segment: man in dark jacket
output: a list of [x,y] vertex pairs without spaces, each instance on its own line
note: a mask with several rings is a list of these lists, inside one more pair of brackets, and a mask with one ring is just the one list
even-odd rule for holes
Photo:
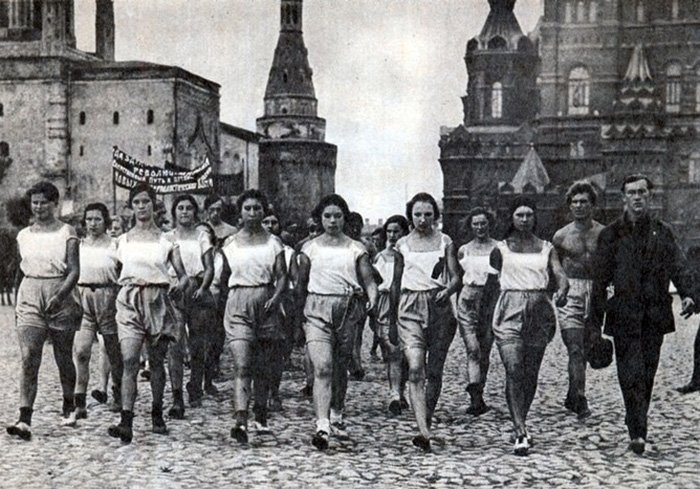
[[[672,298],[669,292],[669,282],[673,281],[682,299],[682,315],[690,315],[696,307],[690,296],[692,288],[691,277],[685,273],[687,269],[685,258],[668,226],[648,214],[653,184],[645,175],[630,175],[624,179],[622,188],[625,207],[624,214],[601,231],[594,261],[594,279],[592,305],[593,331],[599,331],[605,313],[605,334],[613,336],[618,376],[626,411],[626,423],[631,441],[629,446],[637,455],[644,452],[647,435],[647,415],[664,335],[675,330],[672,308]],[[608,285],[615,290],[607,299]]]

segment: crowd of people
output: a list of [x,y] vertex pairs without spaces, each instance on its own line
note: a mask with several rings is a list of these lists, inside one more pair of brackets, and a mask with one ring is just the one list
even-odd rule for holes
[[[513,425],[513,453],[526,456],[533,442],[525,423],[538,386],[539,372],[546,348],[558,326],[568,352],[569,389],[563,405],[582,419],[592,415],[585,393],[586,363],[602,368],[612,361],[612,347],[601,331],[612,337],[632,451],[643,454],[647,436],[647,416],[662,340],[674,328],[668,282],[672,280],[682,299],[682,315],[696,313],[696,283],[669,228],[649,214],[652,181],[642,175],[630,175],[621,185],[625,207],[621,217],[606,227],[592,219],[597,196],[590,182],[575,182],[565,196],[573,221],[558,231],[551,242],[536,236],[537,205],[525,196],[515,197],[507,214],[507,230],[502,240],[493,239],[494,217],[486,208],[474,207],[465,220],[473,239],[459,247],[437,226],[441,211],[432,195],[420,192],[407,203],[405,216],[393,215],[369,239],[361,237],[362,220],[338,194],[323,196],[311,215],[308,235],[296,244],[280,231],[280,219],[262,192],[247,189],[237,199],[238,222],[222,221],[223,200],[212,194],[200,205],[193,195],[178,195],[172,200],[172,229],[163,229],[165,210],[151,187],[141,183],[129,191],[130,224],[113,217],[103,203],[89,203],[82,214],[82,236],[55,216],[60,194],[53,184],[41,181],[26,192],[33,219],[17,236],[21,272],[16,301],[16,326],[21,353],[19,419],[6,433],[29,441],[43,346],[50,339],[63,392],[62,425],[73,426],[88,415],[86,404],[92,349],[97,337],[101,346],[100,387],[90,394],[101,403],[108,402],[108,382],[112,377],[111,411],[121,413],[119,422],[108,427],[108,435],[131,443],[139,372],[145,362],[152,392],[151,432],[167,435],[163,396],[169,376],[173,398],[167,419],[184,419],[186,390],[189,408],[201,408],[204,394],[216,394],[221,354],[227,350],[232,357],[233,404],[231,438],[247,444],[250,432],[268,430],[268,412],[281,409],[280,384],[285,363],[301,337],[305,346],[306,392],[312,396],[316,422],[310,442],[319,450],[328,449],[332,437],[349,437],[344,411],[349,377],[363,377],[360,355],[363,327],[368,323],[387,366],[387,415],[413,409],[417,431],[411,443],[425,452],[431,448],[433,414],[440,398],[444,364],[458,329],[466,349],[468,412],[477,417],[491,410],[484,396],[492,345],[496,346],[505,370],[505,400]],[[679,391],[686,393],[700,389],[697,375]],[[189,379],[185,384],[185,364],[189,364]]]

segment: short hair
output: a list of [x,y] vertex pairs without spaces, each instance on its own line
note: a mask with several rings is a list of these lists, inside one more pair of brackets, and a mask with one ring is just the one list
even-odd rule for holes
[[149,184],[144,182],[140,182],[130,189],[128,200],[128,207],[132,209],[132,203],[134,198],[139,194],[145,192],[147,193],[153,204],[154,212],[156,208],[157,195],[154,189]]
[[236,203],[239,214],[242,210],[243,204],[246,200],[251,199],[257,200],[261,205],[264,211],[268,210],[269,204],[267,198],[262,192],[256,189],[248,189],[241,194],[238,198]]
[[194,209],[195,220],[199,219],[198,218],[199,210],[199,206],[195,198],[190,194],[180,194],[175,198],[171,207],[171,214],[173,221],[176,221],[176,208],[179,203],[185,201],[189,201],[193,205]]
[[59,200],[59,191],[55,185],[48,181],[40,181],[29,188],[25,193],[25,195],[28,201],[31,201],[31,197],[35,194],[42,194],[49,201],[57,204]]
[[208,210],[213,204],[221,200],[222,200],[221,196],[217,194],[209,194],[205,199],[203,204],[203,208],[204,210]]
[[648,190],[651,191],[654,187],[653,183],[647,176],[643,174],[637,173],[638,174],[633,174],[626,176],[623,180],[621,187],[621,190],[624,194],[625,190],[625,187],[627,184],[642,180],[646,181]]
[[494,217],[490,211],[483,207],[479,206],[472,208],[467,216],[466,224],[471,227],[473,217],[483,215],[487,218],[487,220],[490,227],[493,223]]
[[347,202],[339,194],[330,194],[321,198],[319,202],[312,212],[312,218],[320,225],[322,221],[321,217],[325,208],[332,205],[339,207],[342,212],[346,223],[350,218],[350,211]]
[[409,233],[409,222],[404,216],[396,214],[398,215],[393,215],[387,219],[383,227],[385,234],[390,224],[398,224],[402,229],[405,235]]
[[570,205],[572,199],[575,195],[584,193],[588,194],[591,204],[595,205],[597,201],[597,193],[594,187],[590,182],[586,181],[577,181],[572,184],[567,191],[566,196],[566,201],[567,205]]
[[364,220],[362,215],[358,212],[353,211],[348,215],[346,224],[350,225],[351,226],[357,226],[361,229],[364,225]]
[[413,221],[412,220],[412,213],[414,205],[418,202],[425,202],[429,203],[433,208],[435,221],[440,218],[440,211],[437,203],[433,196],[428,193],[424,192],[420,192],[414,196],[406,205],[406,216],[409,222]]
[[94,202],[87,205],[84,210],[82,218],[80,222],[83,227],[86,227],[86,217],[88,212],[95,210],[99,211],[102,215],[105,225],[105,229],[109,228],[112,223],[112,219],[106,205],[100,202]]
[[535,213],[534,217],[533,230],[537,227],[537,214],[536,216],[537,209],[536,204],[534,200],[526,196],[521,195],[516,197],[511,203],[508,210],[507,219],[507,228],[506,237],[510,235],[515,229],[513,223],[513,215],[516,210],[521,207],[529,207]]

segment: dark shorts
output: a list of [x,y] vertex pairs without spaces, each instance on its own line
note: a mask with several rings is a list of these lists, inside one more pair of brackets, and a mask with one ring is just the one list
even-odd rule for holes
[[257,287],[234,287],[229,290],[224,319],[224,325],[226,333],[226,343],[239,340],[249,341],[264,340],[282,340],[281,315],[279,308],[273,311],[266,312],[264,307],[266,302],[274,295],[275,288],[269,284]]
[[428,349],[434,344],[450,343],[456,328],[455,321],[450,300],[445,300],[441,303],[436,303],[435,298],[440,289],[433,289],[426,291],[402,291],[398,308],[398,333],[401,346],[403,350],[414,348]]
[[83,310],[81,329],[90,331],[104,335],[113,334],[117,334],[116,311],[116,299],[120,288],[116,286],[96,287],[78,286]]
[[78,290],[74,288],[62,302],[59,308],[50,313],[46,311],[47,303],[60,287],[64,280],[63,278],[38,278],[24,277],[20,285],[18,291],[15,311],[16,315],[16,324],[17,328],[32,327],[62,331],[77,331],[80,327],[82,311]]
[[177,318],[174,306],[168,294],[168,287],[152,285],[147,286],[133,285],[124,285],[117,296],[116,307],[117,312],[116,317],[118,329],[118,336],[120,341],[127,338],[140,339],[148,338],[157,341],[161,336],[177,342],[180,336]]
[[493,308],[484,302],[484,287],[465,285],[462,290],[457,300],[457,318],[461,335],[479,335],[488,329],[492,327]]
[[355,338],[358,328],[366,319],[365,303],[359,295],[330,295],[308,294],[304,310],[305,321],[304,328],[307,343],[322,342],[332,345],[336,354],[349,357],[353,354]]
[[517,343],[544,348],[554,336],[557,322],[554,307],[546,291],[542,290],[524,291],[507,290],[501,292],[495,309],[493,323],[493,331],[497,344]]

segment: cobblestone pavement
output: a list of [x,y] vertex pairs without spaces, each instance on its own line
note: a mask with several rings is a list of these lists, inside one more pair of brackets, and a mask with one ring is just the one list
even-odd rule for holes
[[[540,378],[540,385],[528,422],[535,444],[529,457],[517,457],[511,454],[510,425],[503,395],[503,369],[495,350],[485,398],[495,408],[478,419],[466,414],[467,398],[464,387],[464,348],[458,336],[453,344],[447,363],[443,393],[437,410],[433,453],[422,454],[411,445],[415,424],[411,412],[392,418],[386,412],[386,389],[382,363],[371,363],[365,349],[367,376],[363,382],[350,382],[346,414],[352,441],[331,440],[331,448],[323,454],[309,444],[314,427],[311,403],[299,393],[303,380],[300,353],[294,353],[294,366],[285,375],[283,386],[285,409],[269,419],[275,434],[257,436],[252,432],[250,446],[241,447],[231,440],[231,380],[220,382],[220,395],[206,398],[202,409],[188,409],[186,421],[169,421],[170,436],[150,434],[150,391],[146,383],[140,383],[133,444],[125,445],[107,435],[106,427],[118,417],[89,399],[89,417],[76,428],[59,427],[60,390],[50,345],[45,348],[31,442],[24,442],[0,433],[0,487],[151,488],[220,487],[311,488],[366,487],[436,488],[460,485],[475,487],[541,487],[700,488],[700,394],[680,395],[672,389],[687,380],[692,359],[692,344],[698,321],[696,316],[689,321],[679,320],[678,332],[666,337],[650,417],[650,446],[643,457],[628,451],[622,402],[614,367],[588,373],[588,396],[594,416],[582,423],[562,407],[566,389],[566,351],[558,335],[548,348]],[[0,307],[0,374],[0,422],[4,426],[17,420],[18,378],[18,350],[11,309]],[[224,379],[230,378],[230,366],[225,362]],[[94,375],[89,390],[96,387]]]

